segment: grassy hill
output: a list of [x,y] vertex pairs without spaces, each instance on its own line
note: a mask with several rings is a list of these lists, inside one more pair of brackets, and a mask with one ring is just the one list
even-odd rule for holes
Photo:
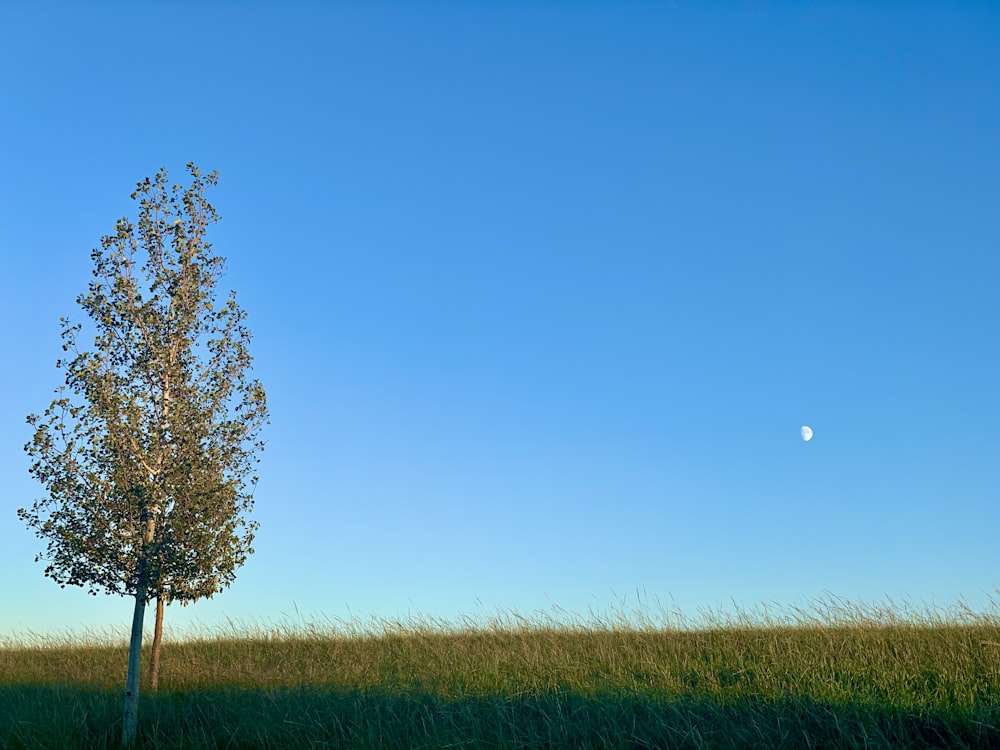
[[[430,622],[356,624],[236,631],[165,642],[159,694],[144,693],[140,702],[140,746],[160,748],[492,748],[1000,748],[1000,619],[994,615],[914,616],[876,608],[840,609],[792,618],[742,617],[693,627],[629,618],[592,623],[527,620],[515,616],[461,626]],[[127,645],[91,637],[76,642],[36,638],[7,641],[0,649],[0,748],[117,748]]]

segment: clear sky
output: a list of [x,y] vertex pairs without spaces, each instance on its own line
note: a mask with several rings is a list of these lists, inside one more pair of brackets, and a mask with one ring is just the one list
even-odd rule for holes
[[82,317],[74,299],[90,281],[90,251],[134,205],[128,197],[136,182],[164,165],[181,182],[188,160],[222,175],[210,198],[224,219],[209,232],[254,331],[255,373],[267,388],[272,414],[256,497],[257,550],[225,594],[167,614],[167,628],[317,617],[441,618],[561,609],[580,614],[644,601],[695,615],[699,609],[803,604],[823,595],[984,607],[997,596],[1000,509],[1000,6],[996,2],[830,3],[551,2],[6,4],[0,14],[0,307],[0,475],[0,634],[129,626],[131,602],[57,587],[32,558],[43,546],[15,516],[42,491],[28,474],[26,413],[43,411],[60,383],[59,316]]

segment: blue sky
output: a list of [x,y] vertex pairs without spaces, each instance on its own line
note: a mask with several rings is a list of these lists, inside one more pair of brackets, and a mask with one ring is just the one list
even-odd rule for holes
[[[0,181],[1,310],[0,429],[0,634],[128,627],[130,602],[57,587],[33,560],[42,545],[15,517],[42,489],[28,476],[26,413],[44,410],[60,380],[58,318],[82,316],[74,301],[90,279],[90,251],[134,205],[128,197],[136,182],[164,165],[178,179],[187,161],[222,172],[212,198],[224,220],[209,233],[250,318],[256,374],[267,388],[272,414],[257,493],[257,550],[229,590],[210,601],[168,610],[168,628],[317,617],[440,618],[561,609],[581,614],[644,601],[684,611],[806,603],[828,592],[851,599],[987,606],[996,589],[1000,486],[1000,294],[1000,8],[994,3],[569,3],[555,2],[277,3],[34,5],[0,10],[0,131],[6,179]],[[816,430],[809,444],[798,437],[803,423]]]

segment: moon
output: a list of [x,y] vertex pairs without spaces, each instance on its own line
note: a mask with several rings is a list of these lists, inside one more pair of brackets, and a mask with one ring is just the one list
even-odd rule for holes
[[800,430],[801,436],[803,440],[807,442],[811,440],[813,436],[813,431],[811,427],[807,426],[802,426]]

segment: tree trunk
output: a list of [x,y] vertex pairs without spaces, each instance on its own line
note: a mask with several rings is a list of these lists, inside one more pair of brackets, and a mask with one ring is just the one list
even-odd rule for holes
[[131,634],[127,675],[123,721],[122,747],[128,747],[134,744],[137,730],[137,716],[139,692],[140,661],[143,631],[143,624],[145,605],[145,586],[138,586],[138,592],[135,596],[135,604]]
[[152,693],[156,693],[158,688],[158,684],[160,660],[160,654],[162,638],[162,625],[164,609],[164,604],[162,596],[157,596],[156,600],[155,623],[151,657],[151,666],[150,677],[151,675],[150,689]]

